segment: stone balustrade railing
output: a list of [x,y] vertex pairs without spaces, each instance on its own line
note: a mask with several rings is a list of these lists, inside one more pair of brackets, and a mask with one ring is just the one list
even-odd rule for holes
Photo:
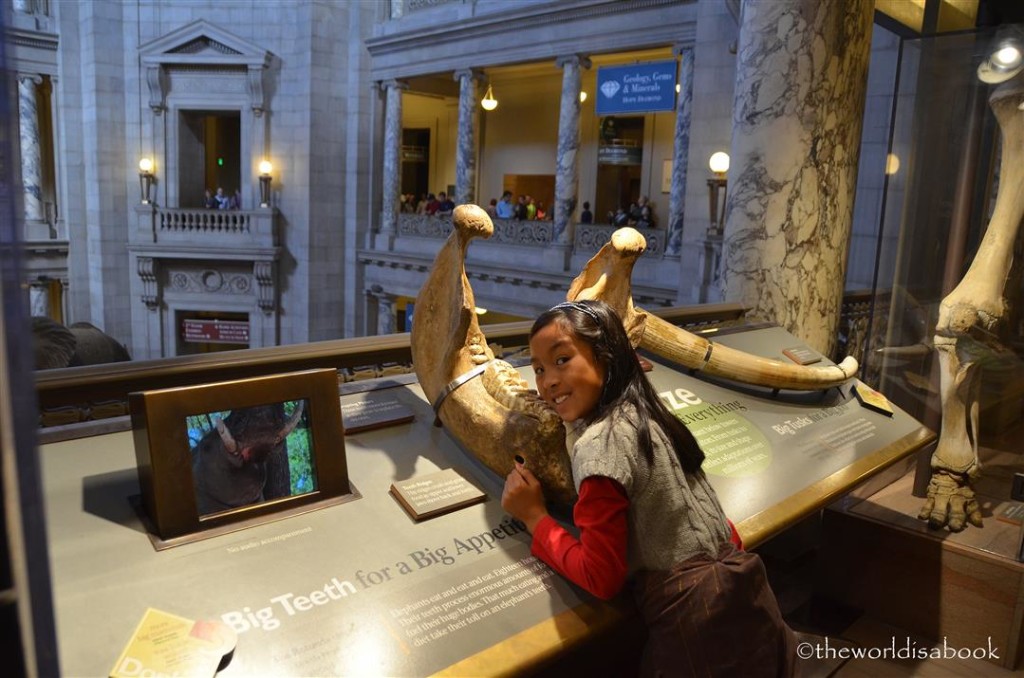
[[[526,221],[507,219],[493,219],[494,233],[490,241],[517,245],[543,247],[550,246],[554,239],[553,222],[544,220]],[[447,238],[452,229],[451,216],[400,214],[398,221],[398,236],[412,236],[432,238]],[[575,229],[574,251],[580,253],[595,252],[608,241],[617,227],[608,225],[576,224]],[[647,255],[661,256],[664,251],[666,232],[658,229],[638,229],[647,241]]]
[[231,235],[251,232],[251,213],[247,211],[234,210],[184,209],[159,209],[158,214],[158,229],[163,232],[175,232],[195,234],[203,234],[210,233]]
[[276,209],[238,210],[224,210],[173,208],[166,208],[154,205],[136,205],[136,211],[139,216],[137,233],[132,243],[140,245],[151,244],[191,247],[205,247],[215,250],[220,245],[232,247],[271,248],[278,246]]

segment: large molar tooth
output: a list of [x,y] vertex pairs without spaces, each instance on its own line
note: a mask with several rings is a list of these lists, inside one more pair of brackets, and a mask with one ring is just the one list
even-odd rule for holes
[[506,408],[545,420],[557,419],[557,414],[537,397],[536,392],[529,388],[527,382],[521,378],[516,370],[509,363],[499,360],[494,360],[483,373],[482,378],[485,391]]

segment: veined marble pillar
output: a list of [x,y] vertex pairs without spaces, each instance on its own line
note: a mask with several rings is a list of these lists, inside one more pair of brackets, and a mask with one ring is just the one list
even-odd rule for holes
[[384,292],[382,286],[374,284],[371,288],[371,292],[373,297],[377,303],[377,335],[385,335],[395,333],[396,329],[396,305],[397,297],[392,294]]
[[833,351],[842,298],[855,191],[870,44],[873,4],[870,0],[847,0],[843,3],[814,0],[745,0],[743,10],[737,58],[733,130],[723,269],[725,299],[743,303],[759,319],[778,323],[827,356]]
[[382,209],[381,234],[393,237],[397,230],[397,220],[400,207],[399,199],[401,172],[402,106],[402,92],[407,88],[407,84],[394,80],[384,83],[386,95],[385,110],[384,148],[382,162]]
[[31,316],[50,317],[50,286],[47,280],[31,282],[29,287],[30,309]]
[[476,163],[476,121],[477,109],[476,98],[477,90],[476,83],[481,75],[479,71],[471,69],[463,69],[455,72],[454,77],[460,86],[456,158],[456,183],[454,201],[458,204],[475,203]]
[[689,146],[689,133],[691,121],[691,108],[693,89],[694,65],[694,49],[689,47],[676,49],[680,56],[678,81],[680,88],[676,102],[676,121],[674,135],[673,166],[671,180],[669,212],[665,254],[678,256],[681,248],[685,202],[685,195]]
[[18,75],[19,115],[22,179],[24,195],[24,214],[26,221],[44,219],[42,200],[41,175],[42,157],[38,119],[37,96],[36,88],[43,81],[39,75]]
[[579,120],[580,114],[581,67],[590,68],[590,59],[577,55],[556,58],[556,66],[563,69],[562,90],[560,104],[559,127],[556,166],[554,220],[553,226],[554,242],[572,247],[574,235],[571,220],[576,205],[578,185]]

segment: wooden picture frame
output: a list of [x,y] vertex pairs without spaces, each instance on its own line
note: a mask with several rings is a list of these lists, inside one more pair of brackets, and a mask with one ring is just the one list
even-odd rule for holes
[[158,550],[359,498],[348,478],[336,369],[321,369],[128,394],[144,518],[148,518],[151,539]]

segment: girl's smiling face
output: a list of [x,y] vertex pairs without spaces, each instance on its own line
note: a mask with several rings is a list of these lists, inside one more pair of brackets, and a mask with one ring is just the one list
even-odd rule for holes
[[591,413],[598,405],[603,389],[606,371],[604,366],[597,361],[591,347],[568,330],[564,322],[555,320],[536,332],[530,340],[531,361],[535,374],[538,392],[544,400],[552,406],[564,421],[574,421]]

